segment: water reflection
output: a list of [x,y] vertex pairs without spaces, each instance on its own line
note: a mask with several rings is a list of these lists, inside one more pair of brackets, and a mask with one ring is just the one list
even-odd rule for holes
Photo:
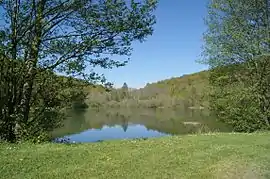
[[116,139],[138,138],[158,137],[162,136],[167,135],[167,134],[152,130],[147,129],[145,126],[136,124],[138,125],[130,125],[127,130],[123,129],[121,125],[116,125],[112,127],[110,126],[104,126],[101,130],[97,129],[92,129],[84,131],[80,133],[71,135],[66,137],[70,139],[70,141],[83,142],[91,142]]
[[65,122],[63,127],[54,131],[52,135],[56,138],[65,136],[76,142],[91,142],[100,140],[147,137],[157,137],[167,135],[175,135],[214,131],[221,131],[223,132],[230,131],[229,127],[222,123],[217,121],[214,117],[211,117],[207,111],[203,110],[179,109],[174,110],[170,109],[159,109],[155,110],[145,109],[132,109],[127,108],[123,109],[107,109],[96,111],[98,110],[82,110],[70,111],[69,116]]

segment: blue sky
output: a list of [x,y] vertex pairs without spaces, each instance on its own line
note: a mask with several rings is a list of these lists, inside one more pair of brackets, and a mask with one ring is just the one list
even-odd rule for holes
[[178,77],[184,74],[188,74],[207,69],[207,66],[197,63],[196,60],[200,58],[201,48],[203,44],[202,37],[203,32],[206,30],[203,19],[207,13],[206,6],[208,0],[159,0],[159,4],[155,13],[157,18],[157,23],[155,26],[154,34],[148,38],[146,42],[142,43],[135,43],[133,46],[134,50],[128,65],[117,69],[107,70],[104,73],[108,80],[114,83],[116,87],[121,87],[125,81],[128,85],[128,86],[138,88],[142,87],[147,83],[155,82],[161,80],[173,77]]

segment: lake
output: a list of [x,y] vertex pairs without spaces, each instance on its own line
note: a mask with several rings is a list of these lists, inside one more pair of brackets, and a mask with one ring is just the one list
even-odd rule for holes
[[72,142],[94,142],[106,140],[122,139],[126,139],[159,137],[169,135],[180,135],[196,133],[215,132],[228,132],[232,130],[229,127],[210,116],[208,112],[204,110],[185,109],[139,109],[121,108],[119,109],[107,109],[93,110],[89,109],[83,110],[74,110],[70,111],[68,116],[64,123],[63,127],[55,130],[53,133],[53,137],[58,141],[63,139]]

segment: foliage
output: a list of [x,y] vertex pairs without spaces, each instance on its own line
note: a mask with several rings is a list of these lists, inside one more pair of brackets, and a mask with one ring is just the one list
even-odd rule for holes
[[208,29],[204,36],[205,41],[204,52],[204,63],[209,64],[211,68],[210,79],[211,90],[210,101],[211,109],[217,114],[218,118],[228,123],[233,125],[236,131],[246,131],[251,132],[257,130],[270,128],[270,110],[269,106],[270,94],[269,86],[270,82],[269,66],[270,38],[269,30],[270,24],[270,16],[269,12],[270,4],[269,0],[239,0],[235,1],[227,0],[212,0],[208,9],[208,15],[206,22]]
[[144,88],[138,89],[129,89],[126,95],[123,96],[123,89],[113,89],[110,91],[105,93],[101,91],[95,91],[95,93],[89,94],[89,101],[86,103],[92,106],[109,106],[122,107],[126,106],[131,107],[143,107],[152,108],[175,107],[184,107],[186,108],[194,106],[196,107],[201,106],[207,106],[208,104],[207,89],[208,91],[208,71],[204,71],[197,73],[183,76],[178,78],[174,78],[165,80],[150,84],[149,82]]
[[127,83],[124,83],[121,89],[120,90],[121,96],[119,97],[124,98],[128,98],[129,93],[129,89]]
[[[62,1],[48,0],[18,1],[20,0],[5,0],[0,3],[0,7],[4,18],[3,24],[0,28],[0,42],[1,70],[1,79],[5,79],[1,85],[2,89],[1,94],[1,99],[5,98],[0,107],[0,119],[6,131],[1,135],[1,139],[9,141],[16,141],[20,140],[33,129],[46,132],[52,128],[57,126],[58,122],[53,122],[55,116],[57,118],[63,97],[69,98],[68,100],[82,101],[83,93],[75,90],[70,90],[61,84],[53,84],[59,80],[53,73],[55,73],[86,80],[89,83],[101,83],[107,85],[112,85],[106,82],[105,77],[94,72],[95,67],[110,68],[126,65],[127,61],[119,61],[112,58],[120,55],[128,57],[132,53],[131,43],[137,40],[141,42],[153,33],[153,26],[155,23],[155,17],[153,13],[157,3],[155,0],[146,0],[139,2],[132,1],[129,3],[124,0],[100,0],[96,1],[88,0],[75,0],[71,1],[67,0]],[[51,121],[52,126],[44,126],[39,121]],[[67,103],[64,99],[63,104]]]
[[122,89],[127,90],[128,90],[128,86],[127,83],[124,83],[122,87]]
[[[1,55],[0,56],[0,110],[1,108],[0,115],[0,140],[2,139],[6,139],[12,141],[15,137],[15,133],[10,131],[10,130],[15,124],[15,122],[18,118],[18,116],[14,114],[16,110],[15,106],[17,101],[16,102],[16,98],[20,97],[20,93],[17,93],[17,86],[22,79],[20,78],[19,71],[19,64],[15,62],[5,58]],[[9,96],[13,96],[12,98]],[[14,115],[9,115],[12,114]]]
[[[18,70],[22,64],[12,64],[16,67],[14,73],[4,73],[5,70],[12,69],[8,67],[15,61],[6,60],[2,59],[7,63],[1,63],[3,70],[0,77],[3,79],[1,85],[1,109],[3,110],[0,117],[0,135],[2,140],[6,140],[11,142],[15,142],[15,140],[30,140],[34,142],[40,142],[46,140],[50,140],[49,132],[56,128],[61,126],[62,119],[64,118],[65,108],[70,107],[76,102],[83,105],[86,94],[83,89],[86,84],[81,81],[71,78],[63,77],[55,75],[54,73],[48,70],[45,71],[41,70],[37,73],[32,91],[31,106],[29,113],[29,121],[24,121],[18,112],[18,108],[14,103],[19,102],[15,99],[9,102],[9,97],[12,92],[17,95],[13,98],[19,98],[20,82],[16,80],[21,80],[19,71]],[[13,125],[15,125],[14,130],[11,130]],[[20,125],[21,130],[17,129]],[[12,89],[15,91],[10,91]]]

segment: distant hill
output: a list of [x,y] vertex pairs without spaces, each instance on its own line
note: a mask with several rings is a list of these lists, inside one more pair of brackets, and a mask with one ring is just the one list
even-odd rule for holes
[[[155,83],[148,84],[143,88],[140,90],[149,90],[154,88],[163,89],[165,88],[170,90],[166,92],[168,92],[173,96],[177,95],[178,96],[184,98],[185,98],[189,95],[192,90],[192,87],[196,88],[198,94],[204,93],[203,92],[208,83],[209,72],[207,71],[202,71],[197,73],[186,75],[184,75],[180,77],[176,77],[169,79],[159,81]],[[161,90],[158,92],[165,92],[165,90]]]
[[198,106],[207,106],[207,96],[206,94],[208,86],[208,80],[209,72],[207,71],[200,72],[188,75],[184,75],[180,77],[176,77],[156,82],[157,83],[148,83],[144,88],[136,89],[129,89],[126,91],[122,89],[112,89],[109,91],[105,91],[103,87],[93,88],[89,89],[89,95],[88,102],[94,104],[94,106],[114,106],[118,107],[122,106],[137,107],[148,107],[152,108],[163,107],[176,107],[180,105],[183,106],[184,103],[185,107]]
[[167,98],[165,97],[181,100],[190,103],[190,105],[205,105],[206,99],[206,94],[208,86],[209,82],[208,84],[209,71],[200,71],[202,72],[194,73],[195,74],[184,75],[180,77],[176,77],[169,79],[159,81],[155,83],[149,83],[143,88],[139,89],[144,96],[150,98],[156,98],[160,97]]

